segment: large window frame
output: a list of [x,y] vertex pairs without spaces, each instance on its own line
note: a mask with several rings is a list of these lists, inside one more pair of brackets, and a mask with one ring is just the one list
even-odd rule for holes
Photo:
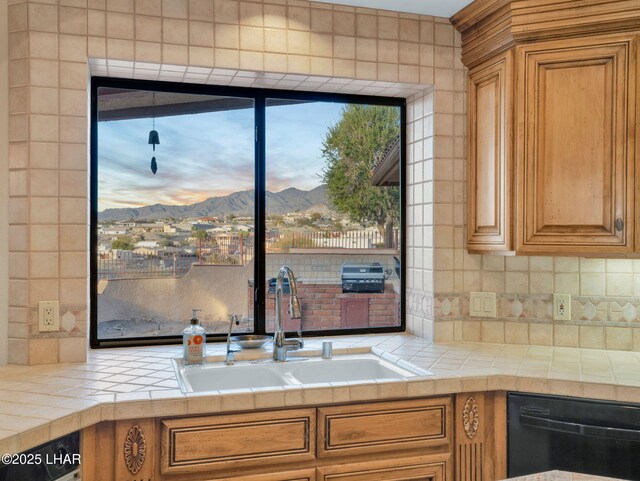
[[[266,223],[265,205],[266,197],[266,118],[267,98],[391,106],[400,108],[400,245],[400,324],[395,326],[309,331],[302,332],[304,337],[371,334],[376,333],[402,332],[406,330],[406,184],[405,166],[406,160],[406,102],[404,98],[268,89],[125,79],[105,77],[91,77],[90,169],[90,348],[101,348],[182,343],[182,337],[180,331],[173,336],[142,337],[119,340],[98,338],[97,314],[98,284],[98,264],[97,260],[98,234],[98,88],[103,87],[170,92],[250,98],[254,100],[255,122],[255,250],[254,279],[266,279],[265,227]],[[254,334],[265,334],[266,328],[265,302],[266,293],[262,283],[254,282]],[[226,341],[226,335],[208,334],[207,341]]]

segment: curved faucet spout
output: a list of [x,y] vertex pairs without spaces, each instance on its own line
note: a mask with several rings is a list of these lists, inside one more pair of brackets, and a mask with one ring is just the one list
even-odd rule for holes
[[282,310],[282,299],[284,280],[285,276],[289,279],[290,295],[290,300],[289,311],[291,319],[301,319],[302,317],[300,302],[297,293],[297,286],[295,276],[291,268],[285,265],[280,268],[276,282],[275,317],[274,342],[273,359],[276,361],[286,361],[286,352],[289,350],[296,350],[303,347],[303,343],[302,339],[294,339],[286,340],[284,333],[284,326]]

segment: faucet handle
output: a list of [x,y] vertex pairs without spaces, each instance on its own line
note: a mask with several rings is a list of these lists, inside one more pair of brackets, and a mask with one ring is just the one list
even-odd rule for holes
[[304,341],[302,335],[302,330],[298,328],[297,333],[298,339],[297,339],[299,343],[299,347],[301,350],[304,346]]
[[332,357],[332,341],[323,341],[322,346],[322,353],[321,357],[324,359],[331,359]]

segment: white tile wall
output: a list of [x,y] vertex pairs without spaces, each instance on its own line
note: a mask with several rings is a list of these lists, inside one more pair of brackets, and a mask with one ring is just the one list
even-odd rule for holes
[[[9,229],[11,261],[9,268],[9,353],[11,362],[26,363],[59,362],[69,357],[69,344],[62,345],[61,338],[83,339],[86,334],[87,293],[87,264],[86,260],[87,206],[86,189],[77,180],[87,174],[87,114],[86,109],[89,63],[94,74],[227,85],[254,86],[411,97],[435,83],[438,91],[447,91],[455,80],[457,37],[447,19],[294,0],[182,0],[142,2],[130,0],[81,0],[72,4],[35,0],[12,0],[9,5],[10,117],[9,121],[10,169]],[[60,299],[62,315],[73,313],[77,326],[68,333],[38,334],[34,312],[39,300]],[[416,217],[427,216],[414,242],[432,237],[432,214],[420,205],[430,199],[434,188],[429,184],[433,162],[424,162],[423,188],[415,189]],[[429,116],[415,122],[411,143],[434,156],[433,142],[420,143],[419,139],[432,131],[433,121]],[[419,273],[420,292],[433,289],[430,274]],[[433,263],[430,255],[423,255],[423,267],[429,272]],[[428,101],[422,112],[433,113],[433,101]],[[422,298],[419,304],[429,311],[430,299]],[[453,98],[443,95],[442,104],[452,104]],[[420,330],[426,333],[420,317]]]
[[[16,258],[10,258],[8,254],[8,229],[4,226],[8,226],[8,210],[4,207],[0,212],[0,348],[0,366],[7,363],[8,357],[8,293],[9,263],[20,261]],[[9,184],[5,179],[9,179],[8,114],[8,88],[0,87],[0,180],[0,206],[8,206]],[[8,48],[7,41],[8,37],[7,8],[7,3],[3,1],[0,5],[0,85],[8,85]]]

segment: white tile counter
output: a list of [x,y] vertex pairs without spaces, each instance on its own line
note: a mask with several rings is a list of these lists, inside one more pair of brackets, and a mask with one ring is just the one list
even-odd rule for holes
[[[434,373],[431,377],[381,383],[339,383],[316,385],[310,389],[293,386],[184,395],[179,389],[170,358],[181,355],[181,345],[169,346],[92,350],[86,363],[42,366],[7,366],[0,368],[0,453],[21,451],[103,420],[209,413],[422,396],[489,390],[508,390],[636,402],[640,397],[640,353],[538,346],[470,343],[435,344],[413,336],[400,334],[334,337],[334,354],[367,352],[374,347]],[[322,338],[307,340],[303,355],[319,355]],[[208,344],[209,353],[215,362],[222,362],[225,344]],[[270,350],[238,352],[237,359],[270,357]]]
[[604,477],[561,471],[549,471],[546,472],[511,478],[504,481],[620,481],[613,478]]

